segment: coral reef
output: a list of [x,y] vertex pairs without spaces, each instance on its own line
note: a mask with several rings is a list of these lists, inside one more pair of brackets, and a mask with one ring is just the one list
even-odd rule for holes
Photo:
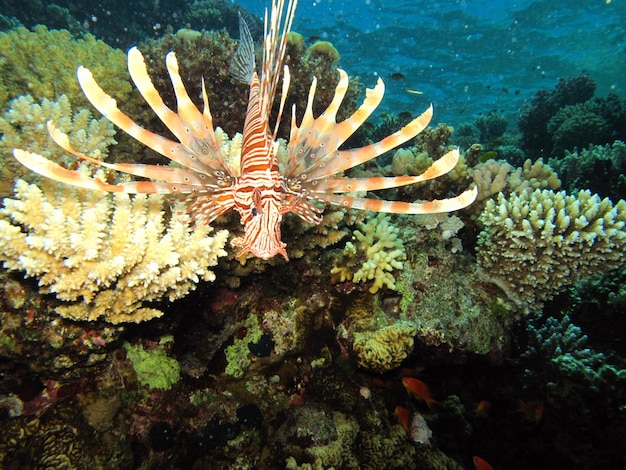
[[540,310],[546,300],[550,299],[565,286],[604,270],[619,266],[623,259],[626,246],[626,202],[621,201],[614,206],[609,199],[602,199],[588,191],[581,191],[575,196],[568,195],[563,191],[556,193],[549,190],[527,190],[520,193],[512,193],[508,198],[501,194],[495,199],[489,199],[479,219],[484,226],[479,236],[477,251],[477,260],[483,277],[501,287],[511,299],[530,310]]
[[551,158],[548,163],[557,171],[565,189],[571,192],[582,189],[587,189],[613,200],[626,199],[626,144],[619,140],[603,146],[588,145],[589,147],[581,150],[565,151],[565,156],[561,158]]
[[359,366],[378,372],[383,372],[391,370],[399,366],[404,359],[413,351],[413,339],[417,331],[417,325],[411,322],[401,321],[374,331],[355,331],[352,336],[352,346],[357,359]]
[[234,377],[239,378],[243,377],[251,362],[249,357],[250,353],[250,343],[255,343],[259,341],[263,333],[259,326],[257,315],[252,314],[240,323],[239,327],[242,332],[240,337],[235,336],[232,344],[226,347],[225,353],[227,364],[225,369],[225,373]]
[[[44,98],[39,105],[29,94],[11,100],[9,109],[0,119],[0,176],[0,180],[5,184],[31,173],[11,156],[12,148],[20,148],[39,152],[43,156],[57,162],[69,164],[62,149],[53,143],[47,129],[46,123],[51,120],[56,128],[68,135],[76,150],[102,161],[107,157],[110,145],[115,144],[115,128],[107,118],[94,119],[89,111],[84,109],[74,113],[68,96],[64,94],[55,101]],[[0,194],[9,195],[5,187]]]
[[16,184],[16,199],[5,199],[2,211],[0,255],[6,269],[24,271],[28,277],[38,277],[41,292],[53,293],[61,300],[74,303],[57,307],[58,313],[65,317],[78,320],[94,320],[102,318],[112,323],[141,321],[163,315],[160,310],[142,306],[142,302],[167,298],[173,300],[187,294],[200,279],[214,281],[215,275],[207,268],[216,264],[218,257],[227,254],[223,249],[228,234],[224,230],[209,238],[210,227],[198,227],[191,232],[187,215],[172,217],[166,224],[162,198],[158,196],[103,195],[93,191],[85,191],[48,181],[42,182],[42,188],[19,180]]
[[522,134],[520,145],[531,157],[549,157],[553,147],[552,137],[548,131],[547,127],[550,120],[560,109],[566,106],[585,102],[593,97],[596,85],[594,81],[585,73],[577,77],[566,79],[560,79],[553,91],[539,90],[534,97],[531,104],[522,107],[518,120],[518,126]]
[[506,131],[508,124],[507,120],[500,114],[495,111],[491,111],[486,114],[477,117],[475,121],[475,125],[479,132],[479,142],[481,143],[488,144],[495,139],[500,138]]
[[622,382],[626,381],[626,369],[621,369],[615,365],[608,363],[606,355],[591,349],[586,335],[582,334],[581,328],[571,323],[569,315],[563,315],[561,319],[554,317],[549,317],[542,322],[538,316],[534,315],[529,320],[526,327],[530,339],[526,350],[521,357],[536,362],[540,356],[544,360],[540,362],[548,366],[552,370],[548,373],[554,377],[567,378],[578,384],[583,383],[595,389],[605,389],[609,384],[613,384],[618,380]]
[[355,246],[352,242],[347,242],[343,252],[344,259],[331,269],[331,274],[335,275],[337,282],[344,282],[349,279],[356,283],[374,281],[368,291],[375,293],[384,286],[392,290],[396,289],[393,271],[402,269],[402,261],[406,259],[403,242],[398,236],[399,230],[391,222],[390,218],[386,215],[381,213],[364,223],[359,224],[360,230],[356,230],[352,233],[358,242]]
[[168,390],[180,379],[180,368],[179,364],[175,359],[168,356],[166,350],[173,341],[173,337],[169,336],[160,339],[157,345],[150,348],[144,348],[142,344],[134,345],[125,342],[126,354],[131,362],[139,383],[143,386],[147,386],[149,389]]
[[111,47],[89,34],[80,39],[75,39],[67,30],[48,30],[44,25],[37,25],[32,32],[23,27],[0,34],[0,56],[3,66],[3,72],[0,78],[0,110],[5,110],[8,100],[23,95],[30,94],[38,100],[45,98],[56,101],[61,93],[66,93],[74,110],[90,106],[81,90],[75,76],[77,65],[84,65],[102,80],[101,84],[119,103],[127,103],[131,96],[132,88],[126,77],[125,55],[122,51]]
[[552,155],[562,156],[565,150],[570,150],[576,147],[582,148],[592,144],[605,144],[610,143],[616,138],[626,138],[626,110],[620,98],[614,93],[605,98],[596,97],[582,103],[563,107],[551,118],[547,125],[548,132],[552,137]]
[[586,147],[590,144],[611,144],[613,140],[626,138],[626,107],[621,99],[614,94],[602,98],[594,97],[595,83],[589,76],[583,74],[577,77],[569,79],[561,79],[553,91],[540,90],[533,99],[532,103],[522,108],[517,124],[522,134],[521,146],[529,156],[536,157],[563,156],[563,151]]

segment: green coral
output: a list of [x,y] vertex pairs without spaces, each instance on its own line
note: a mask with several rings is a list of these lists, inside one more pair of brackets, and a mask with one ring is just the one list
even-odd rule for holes
[[258,318],[254,313],[239,324],[239,328],[243,328],[246,333],[242,338],[235,337],[232,345],[228,346],[225,351],[227,363],[225,373],[234,377],[239,378],[243,377],[251,362],[249,355],[250,353],[248,345],[251,343],[257,343],[263,334],[259,324]]
[[547,190],[526,190],[519,194],[513,193],[508,198],[501,194],[496,198],[488,201],[479,219],[485,227],[478,237],[477,260],[484,279],[493,282],[504,290],[510,298],[523,307],[532,310],[541,310],[544,302],[552,298],[565,286],[603,271],[620,266],[623,262],[626,246],[626,203],[622,200],[614,206],[608,198],[602,199],[588,191],[580,191],[576,196],[568,195],[563,191],[557,193]]
[[89,105],[81,90],[75,75],[76,70],[79,65],[88,67],[105,90],[121,103],[127,103],[132,89],[127,79],[125,69],[125,54],[121,51],[113,48],[89,34],[80,39],[75,39],[68,30],[48,30],[44,25],[37,25],[32,32],[22,26],[0,35],[0,62],[2,66],[2,73],[0,77],[0,109],[5,109],[9,99],[28,94],[38,99],[56,100],[63,93],[67,94],[73,107],[80,109]]
[[132,363],[133,368],[141,385],[146,386],[150,389],[168,390],[180,380],[180,365],[175,359],[168,356],[166,352],[166,346],[174,340],[171,336],[166,336],[161,339],[155,348],[145,349],[141,344],[137,345],[132,345],[128,343],[124,344],[128,357]]
[[581,150],[565,151],[565,156],[561,158],[550,158],[549,163],[558,173],[566,190],[571,191],[587,189],[614,200],[626,199],[626,144],[621,141],[616,141],[611,144],[603,145],[591,145],[587,148]]

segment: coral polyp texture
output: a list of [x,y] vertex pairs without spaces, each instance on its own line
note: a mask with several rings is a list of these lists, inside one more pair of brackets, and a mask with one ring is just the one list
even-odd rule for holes
[[343,252],[344,257],[343,261],[331,269],[331,274],[336,275],[339,282],[350,280],[356,283],[374,281],[368,290],[372,293],[376,293],[383,286],[393,290],[397,289],[392,271],[402,269],[402,263],[406,258],[403,241],[398,236],[399,230],[384,213],[371,218],[365,223],[358,224],[361,230],[355,230],[353,234],[358,243],[347,242]]
[[384,372],[398,367],[407,356],[412,352],[414,343],[414,337],[417,332],[417,324],[407,321],[400,321],[393,324],[374,331],[358,331],[354,333],[352,346],[357,359],[357,363],[362,367],[379,372]]
[[64,317],[75,320],[96,320],[101,318],[111,323],[138,322],[161,316],[162,312],[154,308],[143,307],[142,302],[179,298],[191,291],[200,280],[213,281],[216,275],[207,268],[216,264],[218,257],[227,255],[223,248],[229,232],[223,230],[210,237],[212,227],[202,226],[191,229],[187,215],[172,216],[167,223],[163,197],[139,195],[132,197],[125,194],[110,195],[105,193],[80,190],[48,181],[43,181],[41,187],[17,180],[15,199],[4,198],[4,208],[0,210],[0,259],[6,269],[22,271],[29,277],[38,277],[41,293],[51,293],[68,304],[57,307],[57,312]]
[[537,311],[541,309],[545,301],[551,299],[565,286],[603,271],[619,267],[623,262],[626,249],[626,204],[623,200],[614,205],[608,198],[602,199],[589,191],[581,191],[575,196],[548,190],[527,190],[520,193],[512,193],[508,198],[501,194],[495,199],[489,199],[479,219],[485,226],[478,238],[477,260],[483,277],[501,287],[510,298],[526,309]]

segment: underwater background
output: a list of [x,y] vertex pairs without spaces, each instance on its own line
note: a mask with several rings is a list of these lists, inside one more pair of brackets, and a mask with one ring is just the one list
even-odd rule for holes
[[[142,52],[151,81],[167,106],[177,108],[164,56],[175,50],[182,80],[194,104],[202,111],[205,87],[221,152],[231,169],[237,166],[249,87],[233,79],[228,68],[239,41],[239,14],[246,20],[257,46],[262,42],[265,1],[117,0],[97,2],[0,0],[0,427],[1,468],[396,469],[626,469],[626,211],[626,5],[621,1],[450,1],[300,0],[286,50],[292,81],[278,137],[289,141],[292,104],[300,122],[314,76],[318,83],[311,105],[316,118],[329,106],[337,85],[337,67],[351,77],[336,122],[351,118],[380,77],[385,83],[385,96],[370,117],[343,145],[360,148],[389,136],[434,105],[431,125],[402,146],[344,172],[344,176],[364,179],[423,174],[446,153],[460,151],[456,166],[433,180],[367,193],[367,198],[418,203],[452,197],[474,187],[478,197],[469,207],[445,214],[382,214],[327,205],[321,222],[313,226],[288,213],[282,222],[282,237],[289,259],[242,257],[231,243],[244,232],[232,210],[205,226],[194,221],[191,201],[159,194],[130,196],[73,188],[29,171],[14,158],[14,148],[33,153],[76,175],[94,176],[111,185],[128,183],[128,177],[93,162],[168,165],[165,158],[118,129],[92,106],[76,80],[77,66],[87,67],[100,87],[138,124],[169,139],[173,137],[136,89],[128,73],[126,52],[134,45]],[[282,169],[288,157],[284,142],[277,150]],[[68,137],[74,153],[58,145],[60,135]],[[94,161],[81,163],[76,154],[87,154]]]

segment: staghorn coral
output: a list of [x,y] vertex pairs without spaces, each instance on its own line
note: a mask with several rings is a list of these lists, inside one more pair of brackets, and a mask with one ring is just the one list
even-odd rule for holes
[[133,198],[121,193],[112,196],[93,191],[84,191],[45,180],[41,187],[19,180],[16,184],[16,199],[4,199],[4,207],[0,212],[0,256],[6,269],[24,271],[28,277],[39,277],[40,292],[55,294],[57,298],[70,304],[57,307],[57,312],[64,317],[76,320],[95,320],[101,318],[111,323],[137,322],[161,316],[162,311],[142,306],[142,302],[167,298],[174,300],[187,294],[200,279],[212,281],[216,276],[207,268],[216,264],[218,257],[227,255],[223,249],[228,233],[222,230],[209,238],[212,228],[205,226],[190,230],[188,215],[173,217],[166,223],[162,197],[137,195]]
[[[399,230],[386,215],[381,213],[364,223],[359,224],[360,230],[353,231],[354,237],[360,242],[356,245],[351,242],[347,242],[343,252],[344,258],[342,263],[331,268],[331,274],[336,275],[336,279],[340,282],[351,280],[356,283],[374,280],[368,291],[375,293],[384,286],[395,291],[395,281],[391,271],[402,269],[402,262],[406,257],[402,240],[398,236]],[[361,263],[360,267],[356,266]]]
[[[554,317],[548,317],[543,323],[538,316],[533,316],[529,319],[526,330],[529,336],[529,343],[526,350],[520,357],[532,360],[533,364],[543,364],[548,370],[543,372],[548,375],[552,381],[563,381],[563,377],[574,380],[577,385],[583,383],[595,389],[603,389],[619,380],[623,382],[626,378],[626,370],[607,362],[607,356],[590,348],[588,337],[582,333],[581,328],[572,323],[568,315],[564,315],[560,320]],[[528,376],[538,371],[527,371]]]
[[508,198],[499,193],[497,200],[489,200],[479,218],[484,227],[478,238],[477,260],[483,277],[501,287],[509,297],[521,306],[531,310],[540,310],[546,300],[550,299],[565,286],[599,272],[619,266],[623,261],[626,244],[626,202],[621,201],[614,206],[609,199],[602,199],[588,191],[580,191],[577,196],[568,195],[563,191],[538,190],[511,194]]

